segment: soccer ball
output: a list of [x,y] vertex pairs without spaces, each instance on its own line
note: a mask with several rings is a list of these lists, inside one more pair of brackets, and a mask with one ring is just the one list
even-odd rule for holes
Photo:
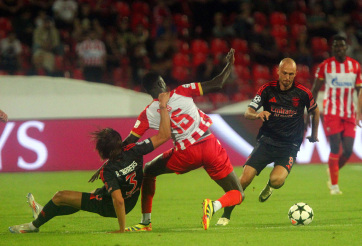
[[307,225],[311,223],[313,221],[314,215],[312,208],[307,204],[303,202],[300,202],[295,204],[289,209],[288,216],[292,224],[292,225],[296,226],[301,225]]

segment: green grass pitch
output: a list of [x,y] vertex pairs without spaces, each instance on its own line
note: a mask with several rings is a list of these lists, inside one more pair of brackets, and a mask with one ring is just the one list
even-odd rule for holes
[[[101,186],[101,180],[91,184],[86,182],[93,172],[58,172],[24,173],[0,173],[0,226],[0,245],[114,245],[290,245],[362,245],[362,207],[361,184],[362,164],[360,165],[348,165],[340,171],[340,185],[343,195],[331,196],[326,185],[326,165],[295,165],[284,186],[275,192],[266,203],[258,203],[258,195],[266,183],[271,169],[267,168],[252,183],[245,192],[246,200],[234,210],[230,224],[225,227],[216,227],[215,223],[223,211],[219,211],[214,215],[209,231],[203,230],[201,222],[202,211],[201,204],[204,198],[217,199],[223,194],[222,190],[209,178],[204,170],[196,170],[184,175],[169,174],[158,177],[156,193],[153,203],[152,222],[154,231],[119,234],[106,234],[107,231],[117,230],[117,220],[82,211],[72,215],[56,217],[41,227],[39,233],[25,234],[11,234],[8,230],[8,226],[29,222],[33,219],[25,197],[28,192],[32,192],[38,202],[45,205],[57,190],[66,190],[88,191]],[[306,202],[313,208],[315,215],[313,222],[307,226],[291,226],[287,216],[288,209],[296,202]],[[140,199],[135,209],[127,215],[126,225],[130,226],[141,221]],[[239,167],[235,169],[238,177],[243,170]]]

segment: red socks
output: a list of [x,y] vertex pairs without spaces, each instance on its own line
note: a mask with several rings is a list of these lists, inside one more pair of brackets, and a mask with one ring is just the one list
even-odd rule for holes
[[330,153],[328,162],[330,175],[331,180],[331,184],[334,185],[338,184],[338,180],[339,164],[339,156],[338,154]]
[[143,178],[143,182],[141,192],[142,214],[143,213],[151,213],[152,209],[152,203],[155,192],[155,189],[156,177],[152,176],[149,176],[145,174]]
[[222,197],[217,200],[221,203],[222,207],[227,207],[241,204],[242,200],[242,196],[240,191],[238,190],[233,190],[226,192]]

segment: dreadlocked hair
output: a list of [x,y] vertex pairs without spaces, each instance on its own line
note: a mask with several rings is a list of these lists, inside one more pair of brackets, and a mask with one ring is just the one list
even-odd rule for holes
[[158,73],[154,72],[149,72],[143,77],[142,81],[142,85],[147,92],[148,94],[152,90],[155,85],[155,84],[158,80],[160,76]]

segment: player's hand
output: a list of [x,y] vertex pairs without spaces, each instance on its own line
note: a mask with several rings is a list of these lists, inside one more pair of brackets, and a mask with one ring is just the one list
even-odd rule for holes
[[170,92],[162,92],[164,93],[160,93],[158,97],[159,101],[159,106],[162,107],[167,107],[167,104],[169,100],[170,96]]
[[235,59],[234,55],[235,51],[233,48],[231,48],[226,57],[227,64],[228,63],[234,64]]
[[319,142],[319,141],[318,137],[314,136],[309,136],[306,138],[310,141],[308,142],[314,143],[315,142]]
[[258,118],[262,120],[263,122],[267,120],[269,120],[269,118],[271,114],[271,113],[267,111],[263,111],[256,115],[256,118]]
[[8,121],[8,117],[6,113],[1,110],[0,111],[0,121],[4,122],[4,123]]

